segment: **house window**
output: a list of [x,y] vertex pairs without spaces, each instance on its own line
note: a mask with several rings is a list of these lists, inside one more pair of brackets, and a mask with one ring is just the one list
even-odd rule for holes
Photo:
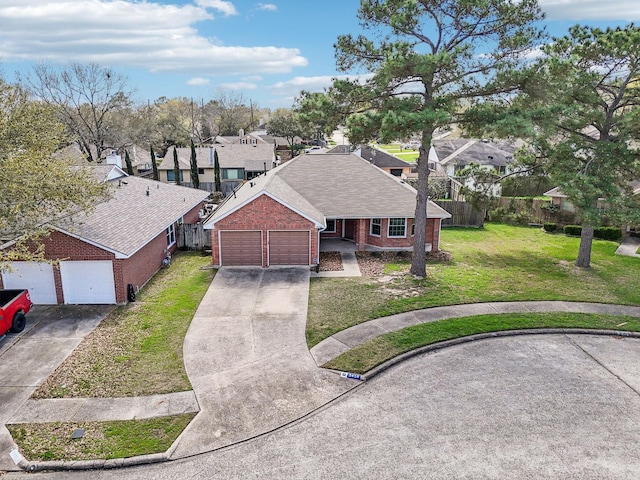
[[402,174],[402,169],[394,169],[393,167],[390,171],[391,175],[398,177],[400,177]]
[[370,233],[371,235],[376,236],[380,236],[381,234],[381,223],[382,223],[380,218],[375,218],[371,220]]
[[247,144],[247,140],[246,138],[242,138],[240,141],[241,144]]
[[227,180],[243,180],[244,178],[244,169],[242,168],[224,168],[226,169],[222,169],[222,179]]
[[205,173],[205,169],[203,168],[198,168],[198,173],[199,175],[203,175]]
[[406,218],[390,218],[388,228],[388,237],[406,237]]
[[415,219],[412,219],[411,232],[411,236],[414,236],[415,234]]
[[327,226],[325,230],[326,233],[335,233],[336,231],[336,221],[332,219],[333,220],[326,220]]
[[[176,181],[175,177],[175,173],[174,170],[167,170],[167,181],[170,182],[174,182]],[[183,180],[183,173],[181,170],[179,175],[181,183]]]
[[176,243],[175,234],[175,225],[171,224],[166,230],[167,246],[171,246]]
[[506,174],[506,166],[502,165],[504,166],[496,166],[494,167],[497,174],[503,175]]

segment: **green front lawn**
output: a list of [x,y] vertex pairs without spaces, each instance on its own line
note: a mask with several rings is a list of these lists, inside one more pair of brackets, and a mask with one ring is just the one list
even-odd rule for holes
[[[175,416],[127,421],[68,423],[16,424],[7,426],[13,438],[20,446],[21,452],[31,461],[72,460],[111,459],[165,452],[196,414],[184,414]],[[72,439],[73,432],[79,428],[85,430],[84,438]]]
[[[185,335],[195,312],[216,272],[210,268],[211,258],[196,252],[176,253],[170,267],[162,269],[139,293],[136,302],[117,308],[83,340],[75,351],[56,370],[34,394],[33,398],[72,397],[115,397],[142,396],[190,390],[191,386],[185,371],[182,348]],[[186,414],[141,420],[102,422],[23,424],[8,425],[10,432],[26,458],[30,460],[69,460],[122,458],[166,451],[195,415]],[[86,429],[83,439],[72,440],[71,435],[76,428]]]
[[565,328],[598,329],[625,331],[640,331],[640,318],[605,315],[552,312],[554,313],[528,313],[485,315],[466,317],[421,324],[377,337],[354,348],[326,363],[323,367],[349,372],[364,373],[392,358],[420,347],[444,341],[483,333],[515,330],[549,328]]
[[378,144],[377,147],[385,151],[390,154],[395,156],[409,163],[415,163],[419,155],[419,150],[403,149],[402,148],[400,143],[394,143],[392,144]]
[[139,293],[136,302],[118,308],[101,323],[56,370],[34,394],[34,398],[69,397],[114,397],[141,396],[190,390],[191,386],[185,371],[182,352],[183,340],[197,307],[212,281],[215,271],[211,269],[201,269],[211,264],[210,257],[190,252],[176,254],[170,267],[161,270]]
[[[483,229],[446,228],[441,233],[441,249],[452,253],[453,261],[427,264],[427,279],[417,280],[408,275],[398,275],[385,282],[370,278],[347,279],[327,278],[312,279],[307,327],[307,342],[310,347],[338,331],[371,319],[413,310],[446,305],[495,301],[562,300],[625,304],[640,304],[640,264],[638,258],[615,255],[617,242],[594,240],[592,252],[592,269],[584,270],[573,266],[578,248],[579,238],[545,234],[541,229],[488,223]],[[387,265],[387,271],[409,269],[408,261]]]

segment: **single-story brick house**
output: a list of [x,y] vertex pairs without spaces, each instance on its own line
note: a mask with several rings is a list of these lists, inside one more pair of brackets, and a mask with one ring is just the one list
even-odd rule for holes
[[[267,267],[271,265],[312,265],[318,262],[320,241],[325,238],[342,238],[355,243],[360,250],[411,250],[413,246],[413,220],[416,204],[416,191],[402,180],[383,171],[354,154],[308,154],[299,156],[248,182],[238,189],[219,206],[204,223],[204,229],[211,229],[213,262],[214,266],[235,265],[253,265]],[[440,226],[442,218],[449,218],[450,214],[430,201],[427,210],[427,250],[439,251]]]
[[[59,263],[11,262],[11,270],[1,271],[0,288],[28,288],[34,304],[123,304],[127,302],[128,284],[135,290],[144,285],[161,267],[164,259],[177,248],[177,224],[182,223],[197,223],[208,192],[179,186],[170,185],[139,177],[128,176],[115,165],[94,166],[96,175],[111,185],[111,197],[95,206],[89,215],[78,214],[51,223],[51,233],[41,241],[45,248],[45,258]],[[10,243],[0,248],[12,248]]]

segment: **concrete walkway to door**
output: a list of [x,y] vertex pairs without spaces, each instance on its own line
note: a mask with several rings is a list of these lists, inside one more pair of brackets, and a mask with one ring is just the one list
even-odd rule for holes
[[220,448],[270,431],[304,416],[358,385],[357,381],[345,379],[317,367],[307,348],[305,334],[309,288],[309,267],[273,267],[266,269],[251,267],[224,267],[219,270],[192,321],[184,342],[184,358],[186,369],[201,410],[178,440],[171,458],[176,459]]

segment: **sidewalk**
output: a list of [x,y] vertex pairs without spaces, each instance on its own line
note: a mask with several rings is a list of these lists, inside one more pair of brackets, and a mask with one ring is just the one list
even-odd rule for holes
[[640,247],[640,238],[628,236],[624,238],[620,245],[615,252],[615,254],[636,257],[640,258],[640,254],[636,253]]
[[311,277],[313,278],[350,277],[360,277],[361,275],[355,252],[351,251],[342,251],[341,253],[343,269],[342,271],[331,271],[311,272]]
[[493,314],[537,312],[563,312],[590,313],[640,317],[640,307],[607,304],[555,301],[530,302],[504,302],[484,303],[437,307],[409,312],[376,319],[365,322],[341,331],[325,339],[313,347],[310,351],[317,365],[321,366],[340,355],[357,346],[381,335],[419,324],[441,320],[479,315]]

